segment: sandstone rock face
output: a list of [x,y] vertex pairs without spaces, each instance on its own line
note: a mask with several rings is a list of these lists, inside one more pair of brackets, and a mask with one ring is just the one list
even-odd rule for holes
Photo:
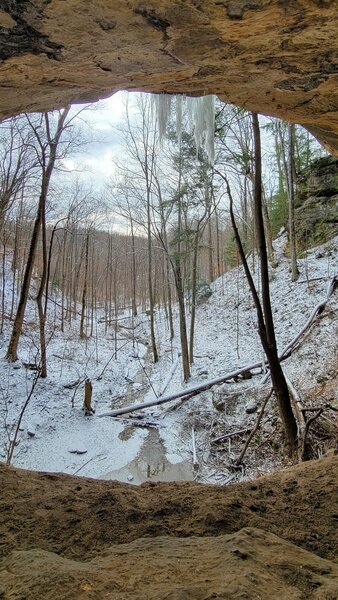
[[295,220],[298,240],[306,247],[325,242],[338,234],[338,159],[334,157],[324,157],[312,163],[307,173],[302,174],[297,183],[298,190],[297,197],[297,208],[295,214]]
[[337,24],[338,18],[337,3],[330,0],[165,0],[66,0],[3,0],[0,10],[0,117],[21,112],[51,109],[72,102],[87,102],[99,99],[121,89],[202,95],[213,93],[225,100],[258,112],[279,116],[289,121],[303,124],[338,154],[338,98],[337,57],[338,45]]
[[212,537],[173,538],[169,537],[143,538],[127,544],[113,546],[102,555],[89,562],[82,562],[63,558],[54,553],[41,550],[14,552],[0,562],[0,592],[4,598],[34,600],[38,598],[72,600],[83,598],[93,599],[108,598],[119,600],[170,600],[253,599],[270,600],[274,598],[297,600],[308,599],[327,600],[336,598],[338,567],[334,562],[320,558],[274,535],[255,528],[245,528],[231,535]]

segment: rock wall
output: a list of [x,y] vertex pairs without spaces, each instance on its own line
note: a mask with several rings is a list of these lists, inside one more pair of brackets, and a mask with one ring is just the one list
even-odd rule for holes
[[337,3],[326,0],[148,0],[38,0],[2,0],[0,7],[0,117],[26,111],[44,110],[62,106],[70,102],[87,102],[99,99],[121,89],[201,95],[215,93],[224,100],[258,112],[279,116],[289,121],[303,124],[333,151],[338,154],[338,87],[337,83],[338,19]]
[[307,248],[325,241],[338,234],[338,159],[334,157],[330,156],[319,159],[312,164],[308,172],[306,172],[298,179],[297,186],[297,208],[295,212],[295,216],[297,236],[302,246]]

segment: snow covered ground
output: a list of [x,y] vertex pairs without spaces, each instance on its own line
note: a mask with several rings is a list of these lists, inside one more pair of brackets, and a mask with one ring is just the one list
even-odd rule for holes
[[[12,464],[22,468],[82,475],[97,478],[116,478],[134,483],[150,480],[196,479],[211,482],[226,482],[238,477],[229,467],[229,462],[237,456],[243,439],[234,444],[230,436],[219,452],[215,452],[211,440],[217,432],[225,433],[251,427],[257,416],[257,410],[270,384],[266,384],[252,414],[247,411],[251,388],[259,389],[262,376],[258,375],[247,381],[228,383],[200,394],[184,402],[176,401],[118,418],[98,417],[108,410],[135,402],[148,401],[161,394],[167,395],[183,388],[179,351],[178,319],[176,314],[176,337],[171,345],[165,316],[162,311],[157,314],[156,329],[160,362],[154,366],[151,362],[148,345],[148,319],[144,314],[137,317],[136,340],[133,344],[129,329],[121,327],[118,334],[120,350],[114,359],[114,331],[108,328],[107,335],[98,315],[97,331],[92,339],[80,340],[78,334],[79,324],[76,320],[65,333],[55,330],[48,344],[48,379],[39,379],[23,417]],[[230,271],[212,284],[213,293],[208,301],[198,307],[196,325],[195,360],[188,388],[262,359],[262,352],[257,331],[256,316],[242,267]],[[306,258],[299,260],[300,276],[297,282],[291,283],[287,258],[284,254],[286,238],[283,234],[274,243],[278,267],[271,270],[271,292],[278,345],[280,351],[301,329],[316,304],[325,298],[328,283],[338,272],[337,238],[308,252]],[[306,403],[315,397],[338,404],[337,382],[338,294],[336,290],[323,313],[305,336],[298,349],[283,363],[286,373]],[[0,342],[0,459],[6,461],[9,445],[22,407],[30,391],[36,373],[23,365],[34,361],[38,342],[34,302],[30,301],[27,311],[25,332],[20,345],[20,362],[11,365],[4,359],[11,325],[7,320]],[[249,477],[272,470],[282,464],[282,453],[271,450],[271,443],[263,453],[251,454],[250,463],[240,476]],[[95,415],[85,417],[82,409],[84,380],[88,377],[92,380]],[[272,437],[276,427],[276,411],[271,407],[264,425]],[[192,427],[195,433],[199,471],[192,467]],[[222,411],[216,410],[212,401],[223,391],[227,400]]]

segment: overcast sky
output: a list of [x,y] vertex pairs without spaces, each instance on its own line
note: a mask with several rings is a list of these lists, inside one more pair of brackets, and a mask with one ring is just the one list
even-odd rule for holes
[[[64,162],[64,167],[71,171],[75,169],[83,169],[82,177],[92,183],[95,188],[101,188],[104,183],[108,180],[114,170],[113,161],[113,157],[120,155],[120,139],[117,127],[123,116],[127,92],[118,92],[110,98],[100,101],[94,104],[87,110],[80,114],[83,122],[83,129],[84,137],[91,138],[89,143],[84,144],[83,149],[68,157]],[[74,105],[73,109],[74,113],[83,108],[79,105]]]

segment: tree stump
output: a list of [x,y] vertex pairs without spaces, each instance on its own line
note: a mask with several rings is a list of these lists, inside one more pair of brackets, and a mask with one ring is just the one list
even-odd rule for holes
[[84,402],[83,407],[85,414],[85,416],[91,415],[95,413],[95,411],[92,406],[92,384],[90,379],[89,378],[85,380],[84,397]]

